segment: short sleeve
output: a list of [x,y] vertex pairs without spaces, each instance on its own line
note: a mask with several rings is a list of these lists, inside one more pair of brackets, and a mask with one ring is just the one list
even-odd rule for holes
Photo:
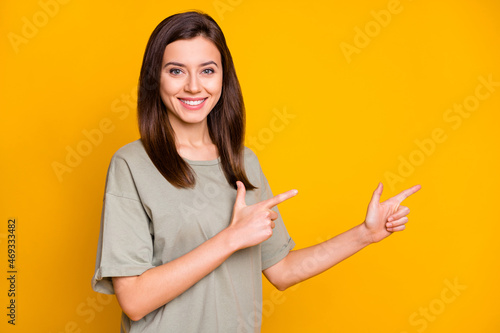
[[153,240],[150,230],[150,219],[141,201],[135,185],[133,176],[127,161],[115,154],[111,160],[107,173],[101,218],[100,230],[94,275],[92,279],[92,288],[98,292],[108,294],[114,293],[111,277],[116,276],[130,276],[139,275],[152,267],[153,249]]
[[[267,240],[261,243],[261,249],[262,271],[272,266],[280,261],[287,256],[288,253],[292,250],[295,245],[294,241],[289,235],[282,219],[281,215],[277,206],[271,208],[278,213],[278,217],[275,221],[275,227],[273,230],[273,235]],[[260,182],[260,189],[261,193],[260,198],[261,201],[268,199],[274,196],[272,192],[269,184],[259,164]]]

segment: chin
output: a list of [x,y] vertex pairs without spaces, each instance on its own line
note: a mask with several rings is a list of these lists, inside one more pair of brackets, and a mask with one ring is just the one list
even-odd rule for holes
[[199,115],[195,115],[185,116],[179,119],[183,122],[189,124],[196,124],[201,123],[206,121],[207,117],[208,116],[204,114],[203,116]]

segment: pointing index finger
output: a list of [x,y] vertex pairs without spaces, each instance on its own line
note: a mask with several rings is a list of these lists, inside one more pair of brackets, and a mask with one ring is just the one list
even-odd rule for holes
[[260,202],[267,208],[270,209],[275,206],[284,201],[291,198],[297,194],[299,192],[295,189],[293,189],[275,196],[266,200]]
[[395,196],[394,198],[400,203],[408,197],[416,192],[421,189],[421,187],[420,185],[416,185],[408,189],[404,190]]

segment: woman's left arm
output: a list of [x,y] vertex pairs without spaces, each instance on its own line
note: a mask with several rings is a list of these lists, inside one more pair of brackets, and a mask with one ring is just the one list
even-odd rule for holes
[[402,201],[420,189],[420,185],[416,185],[383,202],[379,202],[383,188],[380,182],[371,199],[364,222],[326,241],[304,249],[292,251],[283,259],[276,264],[263,271],[267,279],[279,290],[284,290],[291,286],[323,272],[369,245],[385,238],[394,232],[404,230],[408,220],[406,216],[409,212],[409,208],[400,205]]

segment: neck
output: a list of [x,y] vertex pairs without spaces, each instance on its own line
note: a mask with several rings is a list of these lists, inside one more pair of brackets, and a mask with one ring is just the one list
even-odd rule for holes
[[176,140],[176,145],[196,147],[213,143],[210,137],[208,127],[206,121],[202,123],[190,124],[179,126],[179,124],[172,123],[172,127],[174,131]]

